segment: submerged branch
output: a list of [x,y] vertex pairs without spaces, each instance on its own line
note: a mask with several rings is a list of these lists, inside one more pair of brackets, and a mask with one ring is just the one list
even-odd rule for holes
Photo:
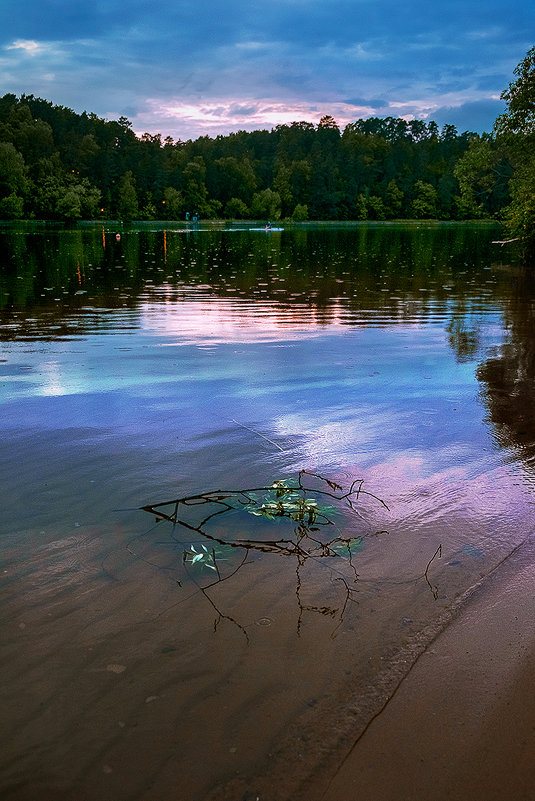
[[[233,490],[214,490],[143,506],[142,510],[156,516],[157,520],[170,522],[174,526],[195,534],[197,538],[189,545],[173,533],[173,542],[183,548],[183,563],[188,574],[217,613],[214,627],[216,631],[222,620],[227,620],[239,628],[249,642],[245,627],[218,607],[210,591],[219,584],[230,579],[242,568],[251,552],[294,557],[296,561],[296,597],[298,609],[297,634],[300,634],[304,612],[311,612],[339,619],[332,635],[341,627],[349,602],[356,602],[355,588],[346,577],[348,569],[352,572],[354,585],[359,578],[354,558],[365,546],[365,534],[354,536],[354,515],[365,521],[357,506],[365,499],[375,501],[389,511],[387,504],[376,495],[363,489],[364,478],[354,479],[347,490],[337,482],[307,470],[300,470],[296,481],[278,480],[267,486]],[[307,605],[302,600],[301,570],[308,560],[324,562],[345,588],[345,596],[338,606]],[[247,513],[257,518],[275,523],[282,520],[293,525],[292,536],[269,539],[261,538],[266,526],[261,527],[259,538],[221,535],[219,530],[208,530],[215,519],[231,512]],[[352,529],[349,535],[325,537],[327,527],[336,526],[335,517],[344,511]],[[424,577],[436,600],[439,589],[432,585],[429,576],[432,562],[442,554],[440,545],[426,566]],[[213,571],[215,579],[203,587],[192,573],[203,568]],[[199,521],[191,521],[181,512],[197,508],[212,507]],[[245,554],[237,565],[231,554],[241,549]],[[230,571],[226,574],[221,563],[231,559]],[[374,532],[375,536],[389,532],[381,529]],[[203,542],[211,543],[210,549]]]
[[246,630],[236,619],[229,615],[225,614],[221,611],[207,591],[212,588],[231,578],[233,576],[243,567],[248,558],[248,552],[246,551],[240,564],[228,575],[223,578],[220,575],[218,570],[218,579],[205,587],[201,586],[195,582],[204,596],[209,602],[217,614],[217,617],[214,621],[214,632],[216,631],[221,621],[226,620],[234,625],[244,634],[247,644],[249,644],[249,637]]
[[432,592],[435,599],[435,601],[438,597],[438,587],[431,584],[428,575],[429,570],[432,563],[438,556],[439,559],[442,555],[442,545],[439,546],[431,558],[428,563],[425,571],[424,576],[428,585]]

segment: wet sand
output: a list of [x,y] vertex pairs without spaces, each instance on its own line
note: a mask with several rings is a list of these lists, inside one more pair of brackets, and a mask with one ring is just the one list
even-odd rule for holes
[[[119,547],[110,554],[108,536],[93,533],[43,545],[24,561],[8,560],[3,572],[7,590],[3,607],[2,705],[6,737],[3,741],[0,798],[12,801],[182,801],[251,801],[337,801],[341,798],[392,801],[433,798],[438,801],[532,799],[535,782],[535,703],[531,694],[535,676],[535,540],[534,534],[460,601],[453,616],[448,608],[432,634],[412,637],[382,672],[380,655],[363,663],[362,647],[350,626],[331,640],[334,623],[330,617],[305,615],[301,636],[296,638],[295,577],[292,564],[285,579],[277,562],[267,575],[262,562],[253,562],[232,582],[220,586],[212,597],[226,610],[236,609],[248,635],[227,618],[214,633],[214,610],[199,593],[182,598],[165,570],[153,568],[159,552],[150,548],[151,562],[133,561],[120,528],[112,534]],[[303,572],[303,598],[324,602],[324,593],[313,599]],[[363,588],[358,614],[363,617],[366,606]],[[346,676],[339,688],[333,678],[342,671]],[[353,659],[354,671],[341,670]]]
[[451,624],[427,647],[384,708],[371,722],[350,750],[313,778],[299,796],[314,801],[337,801],[342,798],[390,801],[408,801],[432,798],[438,801],[506,801],[531,801],[535,796],[535,706],[535,540],[532,536],[465,600]]

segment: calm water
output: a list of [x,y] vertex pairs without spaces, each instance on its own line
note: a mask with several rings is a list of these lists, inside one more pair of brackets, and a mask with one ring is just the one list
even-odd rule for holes
[[[245,227],[154,228],[8,229],[0,232],[0,360],[3,600],[1,617],[6,723],[14,733],[1,761],[6,798],[152,799],[189,798],[240,798],[269,791],[270,799],[297,798],[313,769],[341,753],[389,695],[430,637],[446,623],[459,599],[533,531],[535,432],[532,415],[535,372],[535,289],[533,280],[493,242],[500,232],[488,226],[379,225],[294,227],[270,234]],[[277,480],[296,488],[301,469],[328,478],[303,477],[304,497],[326,507],[317,520],[250,514],[275,498],[266,488]],[[229,505],[179,505],[178,523],[161,521],[139,508],[217,490]],[[340,500],[357,478],[364,494]]]

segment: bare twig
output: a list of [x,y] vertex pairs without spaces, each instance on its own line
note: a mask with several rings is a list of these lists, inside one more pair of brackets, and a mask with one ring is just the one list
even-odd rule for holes
[[428,575],[429,569],[431,565],[435,558],[440,558],[442,554],[442,545],[439,546],[429,561],[426,568],[424,575],[427,582],[433,594],[435,601],[438,597],[438,587],[432,585],[429,579]]
[[[321,536],[322,529],[333,526],[332,513],[336,510],[331,506],[318,506],[316,499],[331,499],[350,512],[361,516],[355,505],[363,497],[374,499],[387,509],[386,502],[363,489],[364,479],[355,479],[347,491],[337,482],[307,470],[301,470],[294,486],[285,481],[275,481],[272,485],[238,490],[214,490],[141,507],[161,521],[169,522],[201,537],[202,552],[196,551],[192,544],[192,551],[184,551],[184,568],[217,613],[214,628],[224,619],[233,623],[248,637],[245,628],[236,620],[219,609],[208,590],[232,577],[242,567],[251,551],[295,557],[297,561],[296,570],[296,595],[299,612],[296,632],[300,634],[303,614],[308,611],[333,617],[340,613],[340,622],[335,630],[339,628],[353,591],[343,577],[337,578],[345,584],[346,596],[342,608],[302,604],[300,568],[310,559],[319,560],[337,557],[343,559],[347,550],[347,561],[357,582],[358,575],[353,559],[352,546],[359,538],[338,536],[325,541]],[[208,530],[209,524],[216,518],[233,510],[242,510],[267,519],[284,518],[295,523],[292,537],[269,540],[249,538],[226,538]],[[244,559],[228,575],[224,575],[220,567],[217,546],[245,550]],[[191,565],[198,564],[216,571],[217,579],[210,584],[201,587],[192,574]],[[181,510],[205,506],[212,508],[199,522],[182,519]],[[203,539],[212,542],[211,554],[203,543]],[[173,534],[173,542],[185,545]],[[306,478],[315,480],[312,488]],[[334,573],[340,572],[333,566]]]
[[265,440],[278,449],[284,453],[284,449],[278,444],[264,435],[252,428],[248,427],[232,418],[229,419],[233,422],[240,427],[251,432]]

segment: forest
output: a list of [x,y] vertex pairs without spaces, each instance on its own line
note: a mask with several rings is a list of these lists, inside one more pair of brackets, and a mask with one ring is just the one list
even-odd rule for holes
[[508,105],[490,133],[458,132],[453,125],[391,117],[360,119],[340,129],[334,117],[324,116],[317,125],[303,121],[277,126],[271,130],[241,131],[223,136],[184,141],[147,133],[137,137],[128,118],[108,121],[85,111],[81,114],[32,95],[5,94],[0,100],[0,219],[41,219],[75,221],[80,219],[173,220],[196,216],[200,219],[323,220],[367,220],[422,219],[457,220],[489,218],[504,219],[513,233],[532,237],[535,206],[533,192],[535,168],[533,159],[535,76],[535,48],[531,49],[515,71],[517,78],[501,95]]

